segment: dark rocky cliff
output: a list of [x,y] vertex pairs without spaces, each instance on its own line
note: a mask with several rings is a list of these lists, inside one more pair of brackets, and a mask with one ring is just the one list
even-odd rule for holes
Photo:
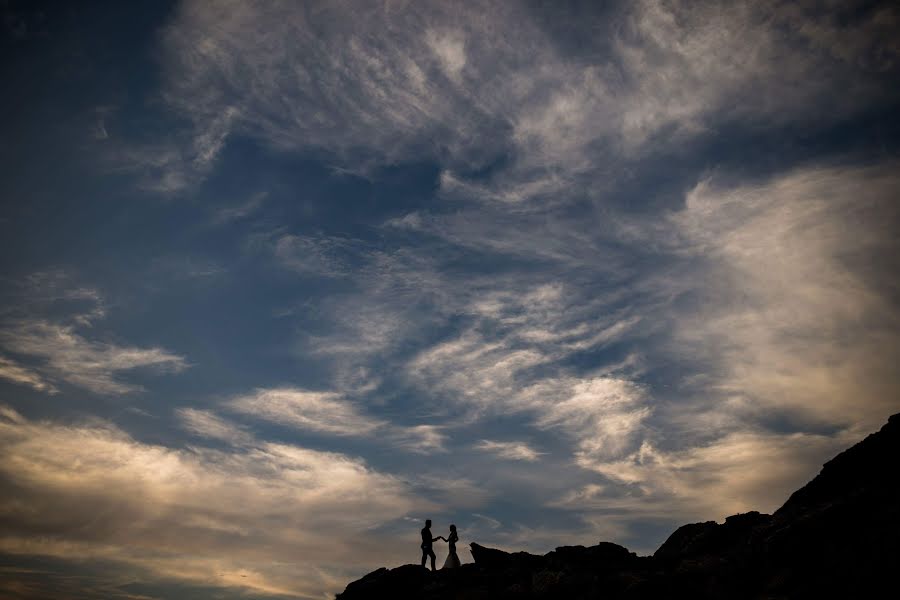
[[772,516],[753,512],[728,517],[724,523],[709,522],[684,525],[671,534],[653,556],[640,557],[618,545],[604,542],[592,547],[565,546],[541,556],[521,552],[509,553],[471,543],[474,562],[458,569],[432,573],[417,565],[407,565],[390,570],[382,568],[348,585],[338,600],[355,600],[376,598],[453,600],[524,599],[645,599],[670,598],[728,599],[847,598],[899,597],[898,584],[893,572],[900,563],[900,414],[893,416],[881,430],[827,462],[818,476],[791,496]]

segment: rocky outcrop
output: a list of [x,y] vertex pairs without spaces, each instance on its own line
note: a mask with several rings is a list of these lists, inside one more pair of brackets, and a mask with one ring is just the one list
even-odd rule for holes
[[543,557],[523,552],[510,553],[496,549],[484,547],[476,543],[471,543],[470,548],[473,558],[478,565],[489,569],[503,570],[501,569],[529,569],[539,567],[543,562]]
[[618,545],[605,542],[592,547],[576,546],[560,547],[542,556],[521,552],[511,553],[473,543],[470,547],[475,563],[463,565],[460,569],[431,572],[417,565],[406,565],[392,570],[380,569],[349,585],[343,594],[338,595],[338,600],[355,600],[363,598],[431,599],[440,600],[458,599],[531,598],[595,598],[612,590],[622,591],[634,582],[636,576],[629,572],[641,572],[647,559],[639,557]]
[[652,556],[659,559],[681,559],[712,554],[738,554],[747,550],[749,541],[758,531],[763,530],[771,524],[772,516],[753,511],[747,513],[729,516],[723,524],[719,524],[714,521],[685,525],[676,530]]
[[651,557],[640,557],[616,544],[602,542],[595,546],[562,546],[542,556],[523,552],[511,553],[473,543],[471,549],[475,563],[464,565],[459,569],[432,573],[417,565],[407,565],[390,570],[382,568],[347,586],[338,600],[354,600],[379,598],[449,600],[512,599],[629,599],[684,598],[707,599],[761,599],[894,597],[893,569],[900,563],[900,415],[896,415],[879,431],[826,463],[819,475],[798,491],[773,515],[751,512],[728,517],[722,524],[711,521],[678,527]]

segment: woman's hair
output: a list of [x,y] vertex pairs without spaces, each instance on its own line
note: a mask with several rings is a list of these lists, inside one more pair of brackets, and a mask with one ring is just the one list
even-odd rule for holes
[[456,530],[456,526],[453,524],[451,524],[450,527],[451,530],[454,531]]

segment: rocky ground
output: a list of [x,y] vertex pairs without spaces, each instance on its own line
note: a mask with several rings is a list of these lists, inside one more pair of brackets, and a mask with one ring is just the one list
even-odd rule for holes
[[676,530],[652,556],[639,556],[616,544],[603,542],[593,547],[563,546],[542,556],[522,552],[512,553],[470,544],[475,563],[463,565],[460,569],[432,573],[416,564],[377,570],[350,584],[337,600],[355,600],[376,598],[453,600],[524,599],[640,599],[673,598],[721,599],[852,598],[900,597],[894,573],[900,563],[900,414],[894,415],[882,429],[826,463],[817,477],[793,494],[773,515],[752,512],[728,517],[724,523],[708,522],[685,525]]

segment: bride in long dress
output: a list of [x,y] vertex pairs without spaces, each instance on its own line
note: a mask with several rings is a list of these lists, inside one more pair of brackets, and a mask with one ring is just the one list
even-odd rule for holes
[[459,539],[455,524],[450,524],[450,533],[449,538],[444,538],[449,545],[449,553],[442,569],[459,568],[461,564],[456,551],[456,543]]

